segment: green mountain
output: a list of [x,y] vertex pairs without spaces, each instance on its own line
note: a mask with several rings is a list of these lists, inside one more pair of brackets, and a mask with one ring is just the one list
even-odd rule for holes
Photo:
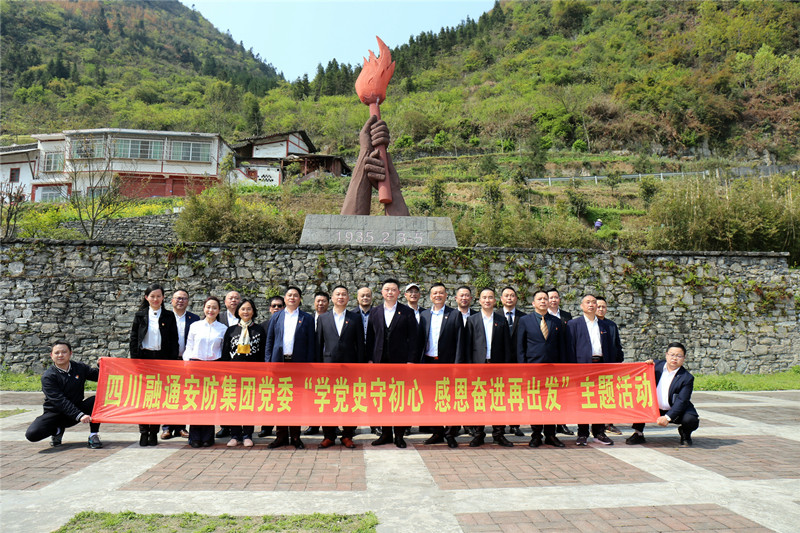
[[283,80],[272,66],[232,39],[231,34],[222,34],[197,12],[175,0],[75,1],[54,1],[3,0],[0,4],[2,51],[2,134],[21,134],[87,127],[124,127],[175,130],[184,128],[227,132],[248,128],[247,115],[256,100]]
[[[381,113],[392,131],[396,155],[518,151],[535,141],[545,148],[598,152],[621,150],[677,156],[691,155],[754,158],[765,153],[782,162],[798,159],[800,128],[800,3],[777,1],[662,1],[511,0],[500,2],[478,19],[414,36],[391,52],[398,66]],[[353,83],[361,67],[331,61],[309,76],[288,83],[268,64],[214,29],[201,15],[175,1],[33,2],[2,0],[2,133],[14,135],[79,127],[128,127],[175,130],[218,131],[229,138],[268,131],[306,130],[323,151],[353,154],[367,111],[354,94]]]

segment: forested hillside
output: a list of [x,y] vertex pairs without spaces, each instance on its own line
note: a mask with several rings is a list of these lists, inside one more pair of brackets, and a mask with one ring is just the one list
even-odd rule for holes
[[[596,152],[622,150],[671,156],[710,155],[754,159],[767,151],[780,162],[797,160],[800,129],[800,3],[775,1],[523,1],[502,1],[478,19],[418,35],[391,52],[398,65],[382,112],[392,131],[395,154],[515,151],[530,145],[531,138],[546,148]],[[2,1],[2,133],[14,135],[81,127],[118,127],[220,131],[229,140],[246,134],[303,129],[327,152],[353,153],[367,110],[354,95],[353,84],[360,66],[341,64],[333,57],[326,66],[319,65],[312,76],[286,83],[270,65],[213,28],[201,15],[175,1],[77,2]],[[364,42],[365,52],[376,43]]]

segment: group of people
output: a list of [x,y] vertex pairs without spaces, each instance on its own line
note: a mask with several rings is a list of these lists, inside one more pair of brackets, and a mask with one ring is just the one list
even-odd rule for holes
[[[338,284],[330,293],[315,293],[313,314],[300,309],[302,293],[296,285],[270,300],[269,318],[259,324],[256,303],[234,291],[227,292],[223,302],[211,295],[203,301],[203,318],[188,311],[189,293],[181,288],[172,294],[170,311],[164,305],[165,289],[156,283],[147,287],[130,331],[130,358],[202,361],[367,363],[464,364],[501,363],[622,363],[624,356],[617,325],[605,315],[609,308],[605,299],[588,293],[580,300],[581,315],[576,318],[560,308],[561,297],[557,289],[535,291],[532,296],[533,311],[527,314],[518,308],[517,290],[509,286],[499,291],[500,306],[494,288],[483,288],[478,292],[479,310],[472,309],[473,295],[470,286],[459,286],[455,293],[456,308],[447,306],[448,290],[441,282],[428,287],[429,309],[422,308],[420,286],[413,282],[404,288],[405,304],[399,302],[401,286],[396,279],[386,279],[381,286],[382,305],[374,306],[371,287],[357,288],[355,309],[348,309],[350,294],[348,288]],[[81,422],[90,423],[89,448],[99,448],[98,425],[90,420],[94,398],[83,399],[84,380],[97,380],[98,370],[70,360],[71,345],[59,340],[50,351],[54,364],[41,378],[45,397],[44,414],[35,420],[25,436],[33,442],[51,436],[51,445],[59,445],[65,428]],[[692,445],[691,435],[700,422],[691,400],[693,377],[683,366],[687,350],[681,343],[671,343],[663,360],[654,362],[659,413],[658,425],[678,424],[681,444]],[[213,426],[149,425],[139,425],[140,446],[157,445],[158,439],[187,438],[191,447],[212,446],[215,438],[229,438],[227,446],[253,447],[254,426],[223,426],[215,435]],[[480,447],[486,439],[485,427],[421,427],[431,435],[424,444],[446,443],[451,449],[458,446],[457,438],[465,429],[470,435],[469,447]],[[590,435],[601,444],[614,445],[607,432],[622,434],[612,424],[578,424],[576,446],[586,446]],[[573,434],[567,426],[532,425],[529,446],[564,446],[555,433]],[[343,447],[354,448],[355,427],[323,427],[320,448],[332,447],[338,436]],[[275,438],[267,447],[272,449],[288,445],[303,449],[300,426],[276,427]],[[398,448],[406,448],[407,427],[371,428],[378,436],[372,446],[394,443]],[[506,425],[493,425],[492,442],[508,447],[514,444],[505,437]],[[644,444],[644,424],[635,424],[626,444]],[[262,426],[259,436],[270,436],[273,428]],[[517,436],[525,435],[517,425],[507,429]],[[306,435],[319,433],[318,426],[306,429]]]

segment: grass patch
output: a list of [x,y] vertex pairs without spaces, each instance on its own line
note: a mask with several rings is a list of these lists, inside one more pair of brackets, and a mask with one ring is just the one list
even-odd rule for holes
[[0,418],[4,418],[12,416],[23,413],[28,411],[30,410],[24,409],[14,409],[12,410],[0,410]]
[[140,531],[160,531],[181,533],[196,532],[286,532],[349,532],[364,533],[376,531],[377,517],[372,513],[353,515],[328,514],[257,516],[233,516],[225,514],[218,516],[213,516],[190,513],[172,515],[150,514],[140,514],[128,511],[118,513],[96,512],[82,512],[76,515],[55,533],[82,532],[102,532],[106,533]]
[[[20,373],[3,370],[0,373],[0,390],[5,391],[28,392],[39,392],[42,390],[41,383],[41,375],[28,372]],[[85,386],[85,390],[90,391],[96,390],[96,383],[87,381]]]
[[800,366],[793,366],[790,370],[771,374],[743,374],[736,372],[718,375],[695,375],[694,389],[704,391],[761,391],[784,390],[795,390],[800,389]]

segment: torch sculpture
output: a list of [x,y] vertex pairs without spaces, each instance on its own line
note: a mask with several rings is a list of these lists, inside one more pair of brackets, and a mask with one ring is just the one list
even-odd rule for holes
[[[365,57],[363,67],[355,83],[355,89],[361,101],[369,106],[370,114],[380,119],[380,103],[386,100],[386,92],[388,84],[394,72],[395,64],[392,60],[390,50],[382,40],[376,36],[379,47],[380,56],[376,57],[373,51],[369,50],[369,61]],[[389,204],[393,202],[388,167],[388,159],[385,145],[380,145],[378,148],[381,160],[386,170],[385,179],[379,182],[378,186],[379,200],[382,204]]]

